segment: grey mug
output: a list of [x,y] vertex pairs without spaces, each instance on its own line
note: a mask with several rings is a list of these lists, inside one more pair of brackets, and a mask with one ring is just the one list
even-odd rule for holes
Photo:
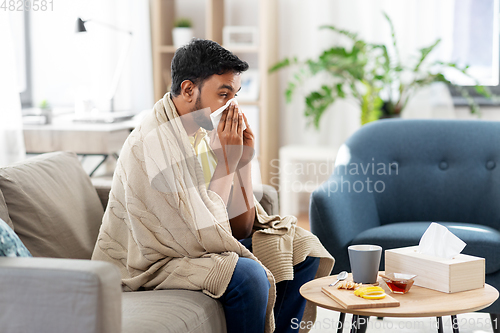
[[381,256],[382,251],[382,247],[375,245],[352,245],[348,247],[348,251],[353,281],[357,283],[363,283],[368,284],[375,283],[377,279]]

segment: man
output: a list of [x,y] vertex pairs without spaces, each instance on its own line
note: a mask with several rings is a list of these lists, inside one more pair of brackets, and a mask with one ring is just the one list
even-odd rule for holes
[[254,154],[255,138],[246,118],[236,104],[231,104],[224,110],[220,121],[214,130],[210,115],[236,96],[241,86],[240,75],[249,65],[213,41],[195,40],[177,51],[172,62],[172,87],[131,134],[124,145],[114,176],[108,205],[92,259],[109,261],[120,267],[124,289],[128,291],[158,289],[182,289],[199,290],[221,301],[225,311],[228,332],[287,332],[292,332],[292,319],[301,319],[304,312],[313,317],[315,307],[308,307],[298,292],[299,286],[313,278],[329,274],[333,266],[333,259],[314,235],[296,226],[296,218],[292,216],[267,215],[253,195],[250,163]]

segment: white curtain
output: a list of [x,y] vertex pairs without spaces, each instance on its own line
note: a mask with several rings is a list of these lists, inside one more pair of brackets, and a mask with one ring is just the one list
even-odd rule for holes
[[[429,59],[447,61],[452,60],[453,46],[453,32],[455,9],[455,0],[405,0],[352,0],[348,1],[336,0],[280,0],[280,58],[296,56],[300,59],[318,56],[325,49],[336,44],[348,46],[348,40],[329,30],[317,30],[320,25],[332,25],[358,33],[360,37],[370,42],[391,45],[391,38],[389,26],[382,13],[384,11],[390,16],[395,27],[398,48],[402,61],[407,61],[417,56],[420,48],[431,45],[438,38],[442,38],[441,43]],[[288,78],[292,76],[293,70],[285,70],[280,73],[280,115],[282,125],[280,145],[297,144],[324,145],[338,147],[354,132],[360,127],[359,107],[352,101],[340,100],[327,110],[322,119],[319,132],[312,128],[305,128],[306,121],[304,115],[304,94],[322,83],[321,78],[300,89],[289,105],[285,102],[283,94]],[[409,103],[404,115],[405,118],[437,117],[454,118],[453,107],[448,91],[441,86],[435,85],[419,93],[418,97]]]
[[25,158],[25,151],[22,126],[21,104],[17,81],[16,62],[15,52],[11,28],[11,21],[8,13],[0,11],[0,43],[2,50],[0,53],[0,146],[0,166],[5,166]]

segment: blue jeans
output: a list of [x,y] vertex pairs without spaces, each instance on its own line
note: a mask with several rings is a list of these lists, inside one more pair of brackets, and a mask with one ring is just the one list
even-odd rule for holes
[[[246,258],[239,258],[231,280],[224,294],[219,298],[224,308],[228,333],[255,333],[264,332],[265,317],[270,285],[264,269],[254,260]],[[305,283],[313,279],[319,265],[319,258],[307,257],[303,262],[294,266],[294,279],[282,281],[276,284],[277,293],[274,311],[276,327],[275,332],[280,333],[298,332],[298,327],[292,330],[292,319],[297,318],[293,323],[299,323],[302,318],[306,302],[299,292],[299,288]],[[246,239],[241,242],[251,251],[251,239]]]

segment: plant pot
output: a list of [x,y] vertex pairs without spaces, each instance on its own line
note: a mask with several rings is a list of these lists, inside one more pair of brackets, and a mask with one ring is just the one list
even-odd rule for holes
[[399,118],[401,117],[400,114],[397,114],[393,115],[383,115],[378,118],[380,119],[390,119]]
[[400,118],[400,110],[395,110],[395,109],[394,105],[390,102],[385,101],[381,109],[382,113],[379,118],[380,119],[396,118]]
[[45,118],[45,124],[52,124],[53,114],[52,109],[50,108],[43,108],[45,109],[41,109],[41,113]]
[[190,41],[193,37],[193,29],[191,28],[185,28],[177,27],[172,30],[173,42],[173,43],[175,47],[179,47],[189,43]]

